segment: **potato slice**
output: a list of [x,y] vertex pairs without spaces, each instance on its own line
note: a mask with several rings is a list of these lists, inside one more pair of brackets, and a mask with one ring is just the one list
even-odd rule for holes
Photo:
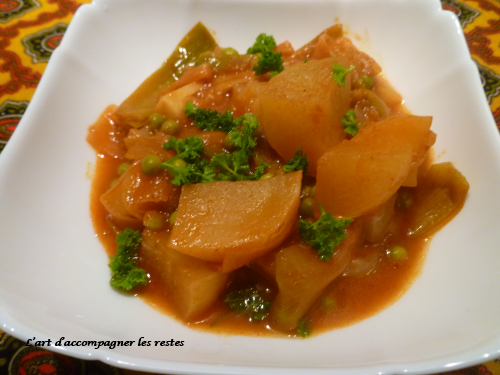
[[300,145],[310,161],[309,174],[316,176],[317,164],[318,160],[326,150],[345,139],[345,133],[339,121],[349,109],[350,95],[350,73],[346,79],[346,87],[340,87],[332,77],[332,65],[341,64],[348,69],[348,65],[343,58],[335,57],[322,60],[311,61],[290,67],[270,80],[267,84],[263,85],[259,93],[260,113],[260,120],[269,143],[285,161],[291,159]]
[[271,316],[278,327],[286,331],[296,329],[300,320],[331,282],[342,273],[351,260],[353,247],[358,243],[359,226],[354,222],[347,230],[348,236],[335,250],[334,256],[328,261],[320,261],[316,251],[306,244],[293,245],[279,251],[276,256],[276,281],[280,289],[271,309]]
[[433,134],[430,130],[431,118],[408,115],[399,115],[388,118],[362,129],[352,140],[344,142],[328,150],[319,160],[315,200],[316,203],[323,205],[326,211],[331,211],[334,216],[349,217],[356,217],[371,212],[391,197],[404,182],[413,166],[423,162]]
[[387,118],[381,122],[383,126],[372,127],[368,126],[365,130],[366,132],[365,137],[370,136],[376,138],[382,138],[390,136],[396,137],[399,141],[408,143],[412,146],[413,154],[409,174],[401,186],[416,186],[417,182],[417,175],[418,169],[424,161],[428,151],[435,142],[436,136],[430,129],[432,122],[432,117],[428,116],[418,116],[403,114]]
[[290,233],[297,220],[301,186],[302,171],[274,176],[272,179],[253,181],[223,181],[183,186],[176,219],[168,246],[180,252],[199,259],[222,264],[221,271],[228,272],[249,263],[279,245]]
[[224,290],[230,277],[229,273],[218,272],[213,265],[207,262],[187,256],[167,247],[164,237],[168,237],[168,231],[154,231],[144,230],[143,235],[143,245],[139,255],[150,265],[155,268],[155,273],[159,275],[182,319],[187,320],[194,318],[210,307]]

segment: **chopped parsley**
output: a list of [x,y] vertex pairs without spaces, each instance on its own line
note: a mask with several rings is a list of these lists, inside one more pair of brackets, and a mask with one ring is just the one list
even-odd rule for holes
[[348,134],[353,136],[357,134],[360,128],[356,121],[356,115],[354,110],[352,109],[351,109],[346,112],[344,116],[340,121],[341,124],[344,129],[344,132]]
[[234,291],[228,294],[225,301],[232,310],[249,315],[250,319],[259,321],[265,319],[269,312],[271,304],[263,299],[255,288],[248,288],[246,289]]
[[112,271],[112,276],[110,282],[111,286],[123,289],[128,291],[139,285],[147,285],[147,275],[145,270],[137,267],[136,266],[137,255],[142,241],[141,234],[128,228],[118,234],[116,238],[117,245],[117,254],[109,259],[111,259],[109,266]]
[[200,109],[195,107],[193,103],[188,102],[185,107],[185,115],[190,119],[194,120],[196,126],[203,130],[219,130],[228,133],[232,130],[236,128],[238,125],[228,108],[225,113],[222,114],[216,111],[208,109]]
[[295,154],[293,158],[288,161],[283,167],[283,171],[289,173],[287,172],[291,172],[301,170],[303,171],[303,176],[307,175],[309,163],[306,156],[308,155],[303,155],[302,151],[302,147],[298,147]]
[[333,71],[332,75],[334,79],[338,84],[339,86],[344,87],[346,86],[345,80],[348,72],[354,69],[357,66],[352,66],[348,69],[344,68],[341,64],[335,64],[332,66],[333,70]]
[[252,150],[257,144],[257,140],[254,134],[259,125],[254,116],[250,115],[245,115],[237,119],[241,120],[242,126],[240,131],[236,131],[229,133],[231,138],[231,142],[236,149],[233,153],[229,154],[223,153],[213,156],[209,166],[218,171],[217,180],[229,181],[252,180],[257,180],[262,176],[266,168],[271,165],[261,160],[253,173],[250,174],[250,158],[252,155]]
[[271,78],[284,70],[283,61],[281,52],[273,52],[273,49],[277,46],[273,36],[262,33],[256,39],[254,45],[247,50],[247,54],[260,54],[258,62],[252,69],[256,75],[262,75],[271,71]]
[[201,157],[201,155],[204,151],[204,145],[202,139],[198,137],[194,136],[190,136],[185,139],[176,139],[176,137],[173,137],[166,142],[162,147],[166,150],[174,150],[178,153],[175,157],[169,160],[170,161],[181,158],[187,162],[197,162]]
[[[179,187],[185,184],[193,184],[203,182],[211,182],[215,181],[215,173],[206,160],[201,157],[204,151],[203,141],[199,137],[191,136],[184,140],[173,137],[163,144],[163,149],[171,149],[176,151],[177,155],[165,162],[161,164],[161,167],[169,171],[174,177],[170,183]],[[180,158],[186,164],[175,162]]]
[[266,33],[261,33],[256,39],[253,46],[251,47],[247,50],[247,54],[255,54],[264,52],[271,51],[276,47],[276,43],[274,37],[270,35],[264,34]]
[[282,57],[282,52],[263,52],[260,57],[257,64],[252,69],[256,75],[262,75],[268,72],[271,72],[271,78],[284,70],[284,67]]
[[202,157],[204,150],[203,142],[199,137],[193,136],[188,137],[184,140],[173,137],[163,144],[163,148],[177,151],[177,155],[160,165],[166,169],[174,176],[170,182],[174,185],[179,186],[198,183],[213,182],[218,180],[225,181],[258,180],[263,174],[266,168],[271,165],[261,160],[255,170],[251,174],[250,159],[253,154],[252,150],[257,144],[257,139],[254,134],[259,125],[255,116],[247,114],[235,119],[228,110],[223,115],[216,111],[196,108],[192,103],[187,103],[185,109],[186,116],[194,119],[197,126],[204,130],[221,130],[229,133],[231,141],[236,151],[229,153],[221,153],[214,156],[209,162]]
[[321,260],[326,261],[330,260],[334,253],[334,248],[340,244],[347,236],[345,230],[353,220],[352,218],[340,219],[335,219],[330,212],[325,212],[322,206],[319,205],[321,216],[316,222],[312,223],[299,219],[299,234],[303,242],[309,243],[318,253],[318,256]]
[[300,337],[304,338],[308,337],[311,333],[311,328],[310,323],[308,319],[302,318],[299,322],[297,329],[297,333]]
[[192,184],[217,181],[215,172],[205,159],[201,159],[193,163],[188,163],[185,167],[177,166],[173,163],[170,160],[161,164],[161,166],[169,171],[174,177],[170,182],[172,185],[181,186],[185,184]]

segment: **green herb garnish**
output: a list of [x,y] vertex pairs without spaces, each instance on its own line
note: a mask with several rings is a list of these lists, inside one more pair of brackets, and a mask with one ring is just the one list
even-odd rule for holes
[[257,64],[252,69],[256,75],[262,75],[268,72],[271,72],[271,78],[284,70],[283,61],[281,52],[273,52],[273,49],[277,46],[273,36],[262,33],[257,38],[253,46],[247,50],[247,54],[261,54]]
[[111,261],[109,265],[112,271],[112,275],[110,283],[112,287],[120,288],[128,291],[139,285],[147,285],[147,275],[145,270],[137,267],[136,266],[137,255],[142,241],[141,234],[128,228],[118,234],[116,238],[116,241],[118,245],[116,255],[110,258]]
[[225,301],[231,309],[249,315],[251,320],[264,320],[268,314],[271,304],[263,299],[255,288],[246,288],[248,289],[234,291],[228,294]]
[[288,161],[283,167],[283,171],[286,172],[291,172],[295,171],[302,170],[304,176],[307,175],[309,163],[306,156],[308,155],[303,155],[302,151],[302,147],[298,147],[295,154],[293,158]]
[[297,329],[297,333],[300,337],[304,338],[308,337],[311,333],[311,329],[309,320],[302,318],[299,322]]
[[332,66],[333,70],[333,71],[332,75],[334,79],[338,84],[339,86],[344,87],[346,86],[345,80],[348,72],[354,69],[357,66],[352,66],[348,69],[344,68],[341,64],[335,64]]
[[321,216],[314,224],[299,218],[299,234],[303,242],[309,243],[318,253],[318,256],[321,260],[326,261],[330,260],[334,253],[334,248],[340,244],[347,236],[345,230],[353,220],[352,218],[340,219],[335,219],[330,212],[325,212],[322,206],[319,205]]
[[256,75],[262,75],[268,72],[271,72],[271,78],[284,70],[284,67],[282,57],[282,52],[263,52],[260,57],[257,64],[252,69]]
[[238,126],[238,124],[233,117],[231,113],[228,108],[225,113],[222,114],[216,111],[208,109],[204,109],[196,108],[192,102],[188,102],[185,107],[185,116],[195,121],[196,126],[203,130],[219,130],[228,133],[234,129]]
[[[255,116],[247,114],[235,119],[229,111],[223,114],[212,110],[197,109],[192,103],[187,103],[185,109],[186,116],[195,119],[195,125],[204,130],[220,130],[229,132],[231,142],[235,149],[231,154],[223,153],[213,156],[209,162],[201,157],[204,151],[203,141],[198,137],[194,136],[188,137],[184,140],[173,137],[163,145],[163,149],[171,149],[177,152],[176,156],[161,164],[163,168],[167,169],[174,177],[171,181],[172,185],[180,186],[186,184],[191,184],[207,182],[213,182],[218,180],[227,181],[256,180],[264,174],[265,169],[271,165],[261,161],[252,174],[250,167],[250,159],[253,154],[252,150],[257,144],[257,138],[253,135],[259,126]],[[179,163],[178,159],[182,159],[183,163]]]
[[344,132],[353,136],[355,136],[358,132],[360,127],[359,126],[356,121],[356,115],[354,110],[352,109],[351,109],[346,112],[344,116],[340,121],[341,124],[344,129]]
[[254,172],[250,174],[250,158],[253,154],[252,150],[257,144],[257,140],[254,134],[259,125],[254,116],[250,115],[245,115],[237,119],[242,123],[240,131],[230,132],[231,142],[236,149],[233,153],[229,154],[223,153],[213,156],[209,166],[218,171],[217,179],[227,181],[254,180],[259,178],[263,175],[265,168],[271,166],[261,160]]

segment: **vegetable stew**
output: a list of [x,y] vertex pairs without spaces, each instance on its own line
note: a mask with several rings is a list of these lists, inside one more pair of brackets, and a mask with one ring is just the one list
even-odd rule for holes
[[377,62],[356,48],[337,23],[297,50],[287,41],[277,44],[272,35],[260,34],[244,54],[219,46],[200,22],[185,37],[168,60],[119,106],[110,105],[89,129],[87,140],[97,152],[96,172],[91,191],[91,214],[96,232],[110,257],[111,287],[134,294],[190,327],[216,333],[304,337],[353,324],[378,312],[395,302],[410,286],[420,271],[431,236],[459,213],[465,201],[469,187],[464,177],[450,163],[432,164],[432,147],[437,136],[431,131],[432,117],[409,114],[401,97],[386,80]]

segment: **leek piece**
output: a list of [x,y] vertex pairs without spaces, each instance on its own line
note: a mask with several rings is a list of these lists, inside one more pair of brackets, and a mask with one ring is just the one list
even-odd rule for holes
[[148,124],[148,118],[152,114],[159,99],[160,92],[169,86],[181,76],[184,69],[189,66],[194,66],[199,55],[204,52],[213,50],[217,45],[211,34],[202,23],[198,23],[183,39],[169,58],[161,67],[144,81],[116,110],[115,114],[122,123],[133,127],[138,128]]
[[445,225],[460,211],[463,206],[469,189],[469,185],[463,175],[458,171],[454,167],[450,162],[432,165],[427,174],[415,189],[415,203],[409,213],[410,217],[407,233],[408,236],[430,236]]

